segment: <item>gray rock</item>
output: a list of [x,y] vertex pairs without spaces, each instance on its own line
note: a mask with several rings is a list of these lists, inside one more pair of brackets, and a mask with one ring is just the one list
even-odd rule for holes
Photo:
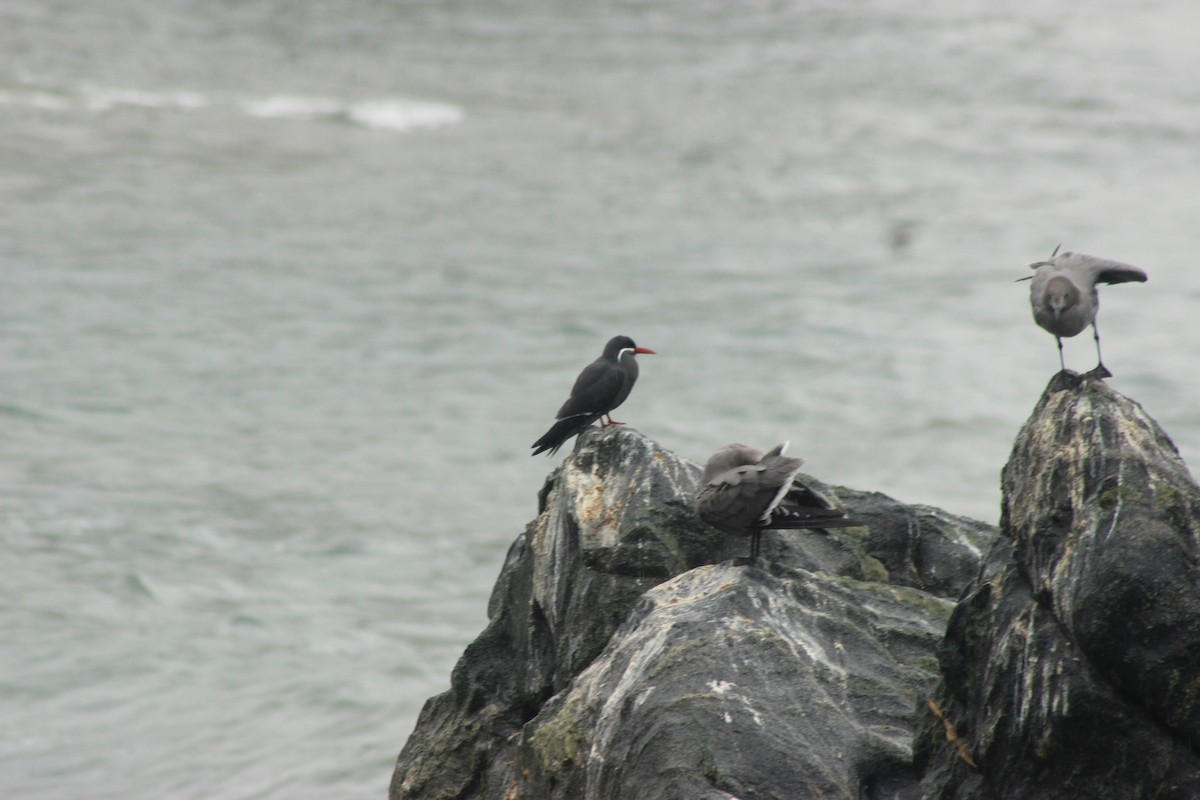
[[601,655],[523,729],[517,753],[518,796],[562,800],[712,798],[878,797],[915,782],[910,763],[914,707],[935,681],[932,654],[951,604],[916,591],[798,571],[748,569],[725,564],[698,568],[650,590]]
[[977,573],[983,555],[996,537],[995,526],[951,514],[937,508],[921,505],[905,505],[883,494],[838,488],[838,493],[843,502],[854,510],[855,515],[870,522],[866,552],[885,569],[888,583],[920,589],[941,597],[957,598]]
[[943,680],[925,713],[917,742],[918,766],[925,774],[920,796],[932,798],[1200,798],[1200,572],[1197,568],[1200,491],[1169,438],[1139,405],[1097,381],[1062,372],[1050,384],[1017,439],[1003,476],[1002,534],[953,615],[940,655]]
[[429,700],[396,765],[391,798],[593,798],[939,798],[1200,798],[1200,491],[1166,434],[1138,405],[1102,384],[1065,371],[1054,378],[1018,437],[1003,476],[1002,537],[988,526],[867,492],[812,484],[870,524],[865,529],[769,532],[764,540],[764,569],[720,563],[745,554],[746,539],[727,537],[694,518],[691,501],[700,469],[630,430],[588,431],[539,495],[539,516],[513,544],[489,604],[489,624],[454,668],[450,691]]
[[762,550],[770,571],[715,563],[744,555],[748,540],[724,535],[697,520],[691,507],[700,469],[628,428],[586,431],[539,495],[539,516],[511,546],[489,604],[489,623],[453,669],[450,690],[429,700],[398,760],[391,787],[391,800],[427,798],[594,798],[801,797],[818,790],[830,797],[886,797],[916,784],[909,752],[916,707],[936,678],[934,651],[954,599],[974,574],[980,553],[994,532],[977,522],[803,479],[872,523],[869,529],[769,532]]

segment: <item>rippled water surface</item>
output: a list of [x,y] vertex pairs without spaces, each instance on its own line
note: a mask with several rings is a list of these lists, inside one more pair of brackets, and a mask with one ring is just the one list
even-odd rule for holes
[[[1113,386],[1140,401],[1193,461],[1200,456],[1197,222],[1200,217],[1200,51],[1194,44],[1200,9],[1181,0],[1144,4],[857,3],[280,3],[9,0],[0,4],[0,482],[1,486],[0,783],[6,796],[26,798],[378,798],[424,698],[446,688],[453,660],[484,623],[486,597],[508,544],[535,512],[537,489],[557,460],[527,456],[581,368],[618,332],[656,350],[619,418],[696,461],[730,440],[769,445],[787,437],[819,478],[996,521],[999,473],[1015,434],[1058,364],[1053,339],[1031,323],[1023,274],[1057,245],[1132,262],[1149,271],[1149,283],[1104,288],[1101,328]],[[1066,342],[1069,367],[1091,368],[1093,344],[1085,335]]]

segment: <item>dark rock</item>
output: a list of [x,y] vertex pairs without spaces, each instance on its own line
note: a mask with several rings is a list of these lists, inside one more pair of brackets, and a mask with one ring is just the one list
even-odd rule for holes
[[489,605],[489,625],[455,666],[449,691],[429,700],[396,766],[391,798],[561,799],[800,798],[1196,798],[1200,795],[1200,491],[1166,434],[1137,405],[1097,380],[1065,371],[1054,378],[1018,437],[1003,476],[1002,537],[987,526],[871,493],[811,483],[869,523],[864,529],[770,532],[763,538],[764,568],[735,566],[728,560],[746,554],[747,540],[724,536],[695,519],[691,505],[699,469],[630,430],[588,431],[539,494],[539,516],[512,545]]
[[450,690],[427,701],[396,765],[390,793],[391,798],[500,798],[512,784],[508,740],[537,713],[542,704],[594,658],[643,592],[668,576],[703,561],[704,544],[698,540],[689,502],[696,476],[694,467],[627,428],[601,434],[594,428],[580,435],[574,453],[539,492],[540,515],[512,545],[489,603],[489,625],[468,647],[452,673]]
[[907,507],[881,496],[809,483],[871,521],[870,529],[769,532],[763,539],[765,569],[709,565],[745,555],[748,539],[728,537],[698,521],[691,508],[700,469],[629,429],[592,430],[581,435],[572,454],[539,493],[539,516],[512,545],[489,604],[489,624],[453,669],[450,690],[428,701],[398,760],[390,793],[392,800],[438,798],[796,798],[819,792],[832,797],[890,797],[917,782],[909,756],[915,709],[936,677],[934,652],[953,600],[972,575],[991,534],[988,527],[931,509]]
[[769,572],[726,564],[697,568],[649,591],[601,655],[523,729],[516,755],[519,796],[561,800],[584,798],[733,798],[876,797],[878,787],[913,784],[910,747],[914,706],[934,682],[932,653],[949,606],[917,591],[785,569]]
[[881,493],[838,489],[841,499],[854,510],[855,516],[869,522],[869,536],[866,545],[867,553],[887,569],[887,582],[924,590],[939,596],[957,598],[963,589],[976,575],[983,553],[996,537],[995,526],[957,516],[929,506],[905,505]]
[[925,772],[921,796],[932,798],[1200,798],[1200,571],[1197,566],[1200,491],[1167,435],[1137,404],[1098,381],[1063,372],[1053,380],[1020,433],[1003,474],[1002,534],[953,615],[939,656],[943,680],[924,716],[916,744],[918,768]]

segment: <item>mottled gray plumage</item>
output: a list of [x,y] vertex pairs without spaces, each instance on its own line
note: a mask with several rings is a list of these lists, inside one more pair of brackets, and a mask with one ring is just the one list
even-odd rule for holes
[[803,459],[785,457],[786,442],[764,455],[762,451],[742,444],[730,444],[713,454],[706,464],[696,502],[697,514],[707,523],[727,533],[752,535],[751,558],[757,558],[761,531],[769,529],[816,529],[859,526],[865,523],[849,517],[827,498],[797,479]]
[[1097,349],[1098,364],[1091,374],[1101,377],[1112,376],[1102,362],[1098,331],[1095,322],[1099,302],[1097,284],[1102,283],[1146,282],[1147,276],[1143,270],[1126,264],[1070,251],[1057,253],[1049,259],[1032,264],[1031,303],[1036,323],[1055,336],[1059,351],[1061,367],[1065,370],[1061,337],[1074,337],[1091,324]]

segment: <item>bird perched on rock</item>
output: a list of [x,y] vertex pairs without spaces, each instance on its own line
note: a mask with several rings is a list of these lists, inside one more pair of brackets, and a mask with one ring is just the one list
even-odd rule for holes
[[1113,375],[1102,363],[1099,335],[1095,320],[1098,309],[1097,283],[1114,284],[1128,282],[1146,282],[1147,276],[1143,270],[1126,264],[1080,253],[1066,252],[1058,254],[1057,248],[1050,259],[1032,264],[1035,274],[1018,280],[1031,280],[1031,303],[1036,323],[1056,337],[1060,358],[1060,365],[1065,372],[1062,337],[1074,337],[1091,324],[1097,349],[1098,364],[1088,375],[1103,378]]
[[640,354],[656,354],[653,350],[637,346],[629,336],[614,336],[606,345],[602,354],[579,374],[568,399],[558,411],[555,424],[532,445],[534,456],[548,449],[552,455],[567,440],[580,433],[594,421],[603,417],[602,427],[623,424],[612,420],[610,413],[625,401],[638,377],[639,370],[635,355]]
[[772,529],[819,529],[863,526],[865,522],[850,517],[827,498],[797,479],[804,460],[783,455],[789,443],[785,442],[764,455],[762,451],[742,444],[730,444],[713,454],[707,461],[696,500],[696,510],[703,521],[725,532],[752,535],[750,561],[756,560],[759,554],[761,532]]

